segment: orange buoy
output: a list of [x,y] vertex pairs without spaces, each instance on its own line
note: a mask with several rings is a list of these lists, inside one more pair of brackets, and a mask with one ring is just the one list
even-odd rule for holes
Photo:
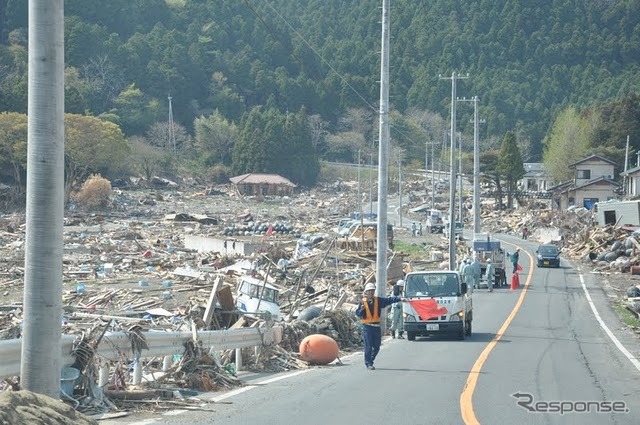
[[339,349],[337,342],[335,340],[328,336],[320,334],[314,334],[306,337],[300,342],[299,352],[302,359],[312,364],[325,365],[333,361],[338,357]]

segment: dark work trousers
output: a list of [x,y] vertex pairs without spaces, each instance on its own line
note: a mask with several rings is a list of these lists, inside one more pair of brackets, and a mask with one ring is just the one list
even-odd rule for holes
[[381,341],[381,328],[378,326],[372,326],[364,324],[362,326],[362,331],[364,343],[364,359],[366,367],[373,366],[374,361],[380,349]]

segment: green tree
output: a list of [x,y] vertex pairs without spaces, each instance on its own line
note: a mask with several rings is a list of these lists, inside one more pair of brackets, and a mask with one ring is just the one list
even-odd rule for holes
[[545,169],[556,183],[563,182],[572,179],[572,173],[568,165],[585,157],[590,147],[591,131],[590,125],[588,121],[578,113],[575,107],[567,107],[559,114],[552,127],[549,136],[544,142],[544,148],[543,161],[545,165]]
[[27,152],[27,115],[10,112],[4,112],[0,114],[0,168],[2,171],[0,176],[10,178],[13,180],[15,192],[19,196],[24,195],[25,189],[25,183],[24,178],[26,174]]
[[503,177],[499,170],[498,164],[500,156],[500,150],[493,150],[487,151],[481,154],[479,159],[482,176],[483,179],[493,185],[495,189],[495,194],[496,206],[499,210],[503,208],[503,193],[501,181],[502,181]]
[[507,208],[513,208],[513,197],[517,189],[517,182],[524,176],[525,172],[521,155],[517,143],[516,137],[514,133],[508,132],[505,136],[501,147],[498,162],[496,168],[505,181],[507,190]]
[[115,124],[103,121],[95,117],[71,114],[65,114],[65,201],[75,185],[84,181],[91,173],[98,173],[106,177],[116,175],[120,172],[130,154],[130,149],[120,128]]
[[240,136],[240,132],[236,125],[228,120],[216,110],[210,117],[197,117],[194,123],[196,151],[203,164],[207,166],[211,166],[217,164],[231,165],[233,148]]

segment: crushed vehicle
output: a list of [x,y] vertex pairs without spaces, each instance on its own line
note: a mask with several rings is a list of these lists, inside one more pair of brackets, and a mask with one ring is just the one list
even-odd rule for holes
[[241,310],[252,314],[263,315],[266,320],[270,319],[278,322],[281,318],[281,313],[278,301],[279,290],[273,286],[259,279],[254,278],[250,276],[242,276],[238,285],[236,302],[236,306]]

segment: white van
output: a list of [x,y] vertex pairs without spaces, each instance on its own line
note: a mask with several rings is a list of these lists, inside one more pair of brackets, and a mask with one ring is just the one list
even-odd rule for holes
[[[282,318],[278,301],[279,290],[273,286],[258,279],[248,276],[241,276],[237,290],[236,306],[241,310],[251,313],[265,314],[275,321],[278,321]],[[264,287],[264,292],[261,298],[261,292]]]
[[461,340],[471,335],[473,315],[472,288],[468,288],[457,271],[421,271],[408,273],[405,278],[404,297],[410,301],[425,300],[419,307],[410,303],[403,303],[404,329],[407,333],[408,340],[413,341],[418,336],[424,336],[436,334],[442,334],[454,336]]

